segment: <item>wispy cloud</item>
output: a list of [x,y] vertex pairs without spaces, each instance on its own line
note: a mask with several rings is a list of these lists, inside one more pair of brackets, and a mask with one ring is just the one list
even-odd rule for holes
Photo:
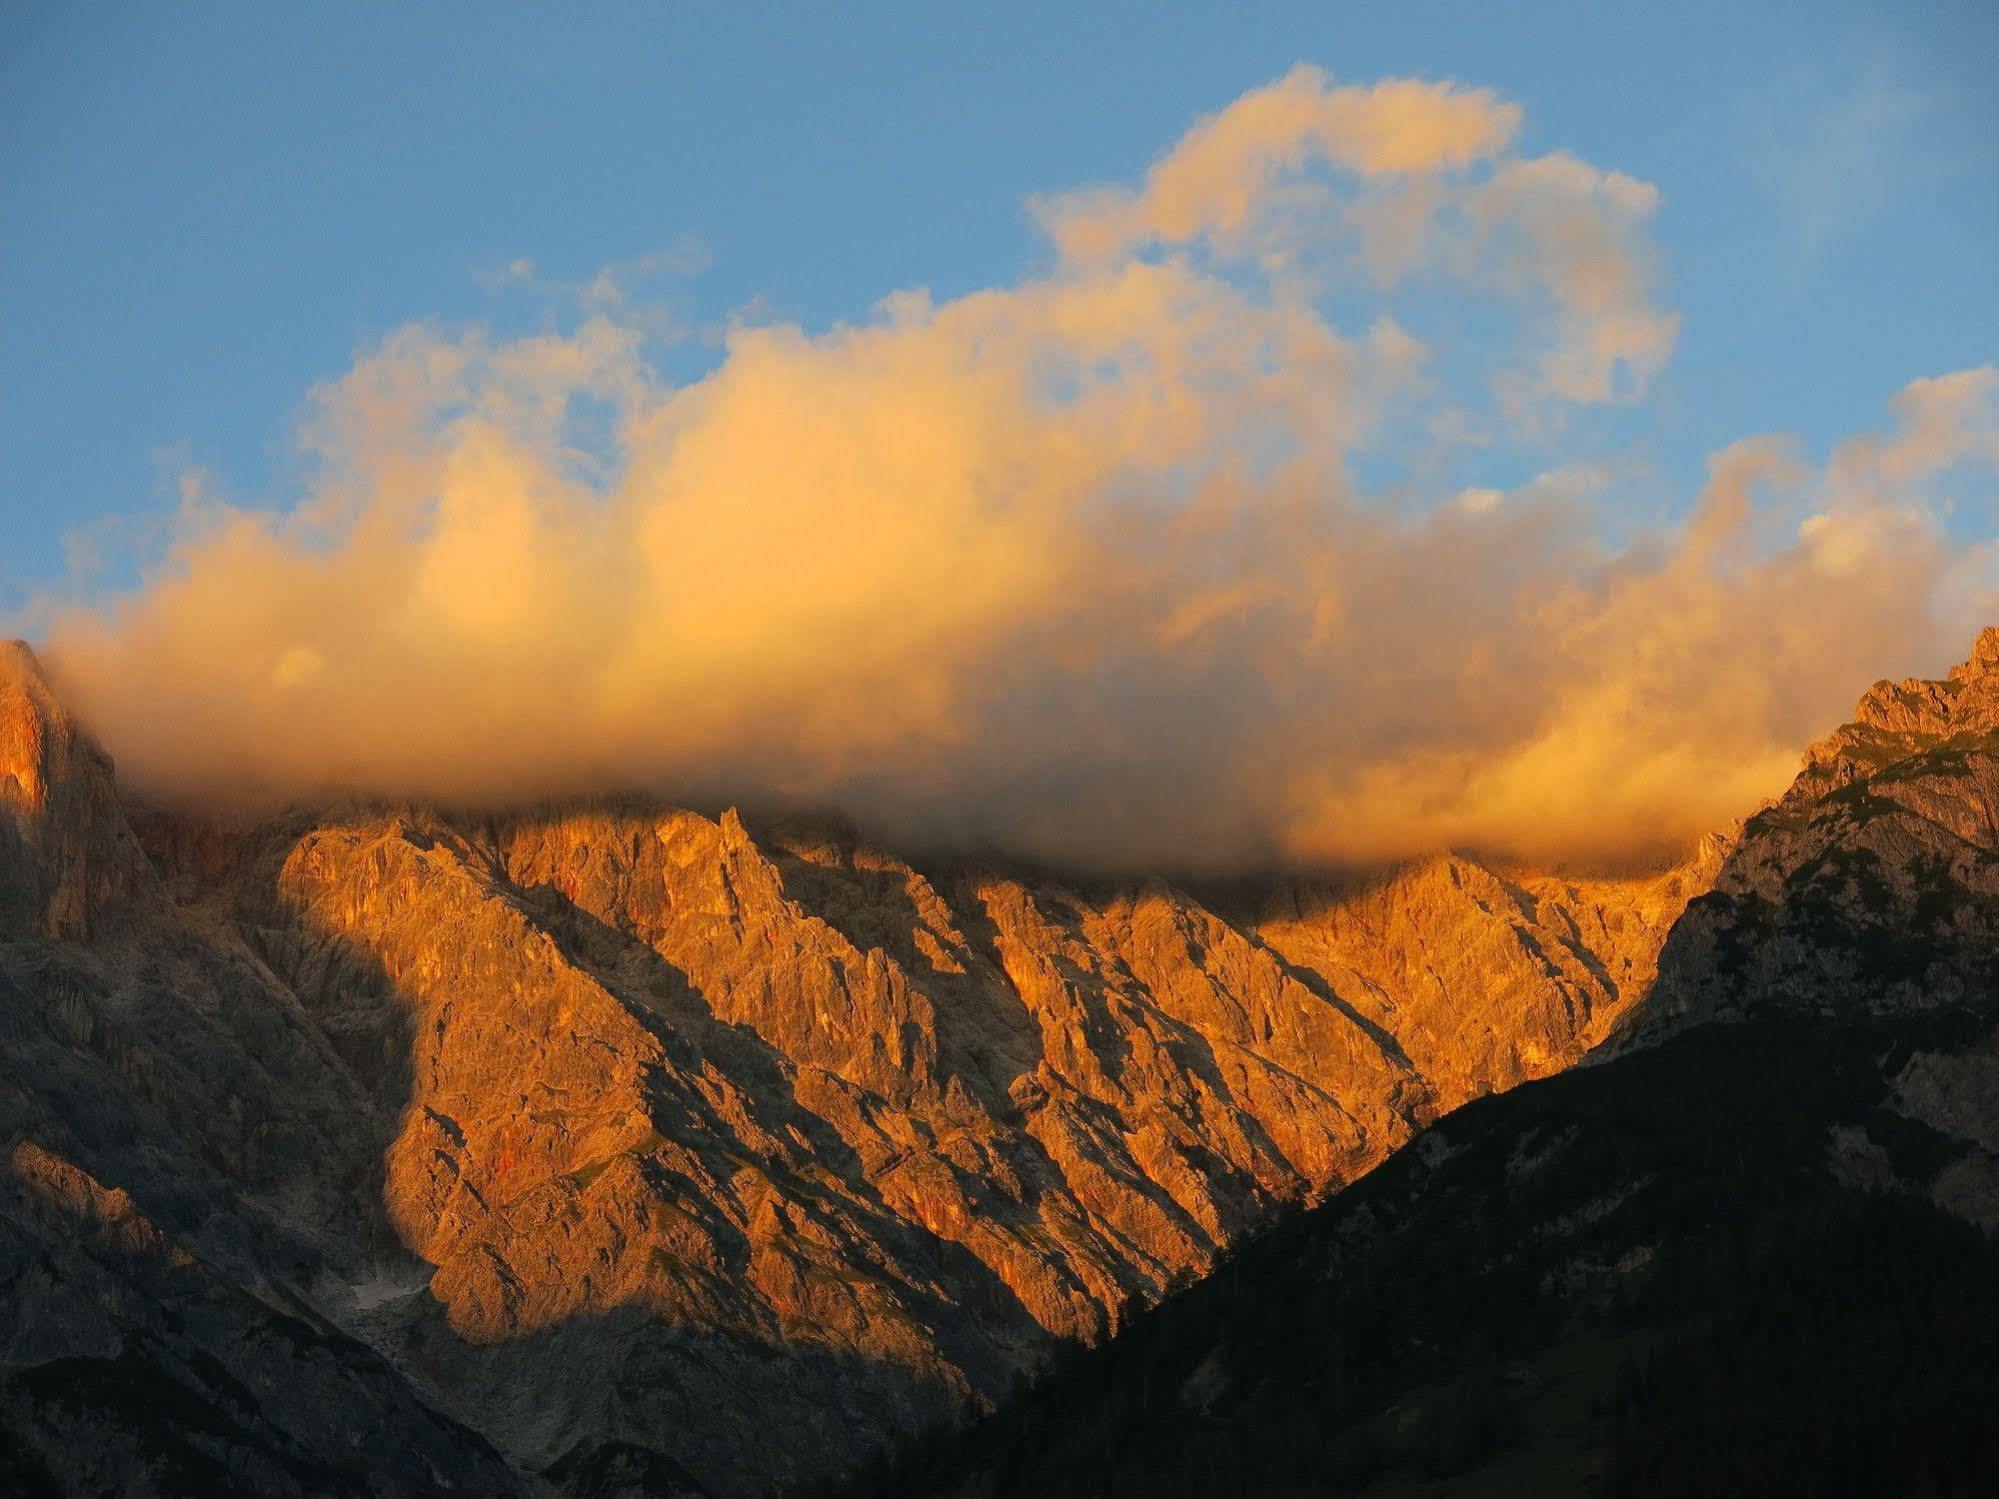
[[1912,148],[1918,126],[1940,106],[1932,86],[1913,83],[1890,52],[1878,49],[1852,73],[1833,83],[1822,77],[1778,77],[1751,134],[1750,165],[1756,177],[1790,215],[1799,259],[1808,264],[1891,212],[1901,192],[1921,173],[1920,155]]
[[683,235],[667,245],[632,258],[603,266],[586,277],[572,278],[548,275],[533,258],[521,257],[473,272],[475,281],[493,295],[528,295],[588,314],[617,313],[627,321],[642,323],[653,336],[676,336],[685,331],[667,315],[660,294],[662,284],[696,277],[713,264],[712,252],[697,236]]

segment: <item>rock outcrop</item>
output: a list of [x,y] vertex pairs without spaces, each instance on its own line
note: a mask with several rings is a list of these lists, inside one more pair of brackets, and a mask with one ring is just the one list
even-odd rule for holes
[[1689,901],[1710,889],[1730,844],[1712,835],[1679,868],[1625,879],[1587,879],[1495,868],[1449,854],[1379,877],[1312,892],[1291,885],[1281,892],[1259,927],[1265,939],[1304,971],[1316,974],[1389,1034],[1446,1106],[1564,1068],[1598,1044],[1652,990],[1662,944]]
[[1621,1044],[1642,1044],[1701,1020],[1783,1012],[1846,1015],[1862,1010],[1890,1013],[1984,1001],[1999,982],[1999,629],[1981,634],[1969,659],[1941,681],[1880,682],[1861,699],[1851,722],[1810,747],[1797,780],[1781,799],[1749,818],[1708,894],[1693,902],[1662,957],[1664,978]]
[[[857,1460],[895,1434],[997,1393],[1064,1340],[1100,1341],[1261,1225],[1362,1175],[1443,1110],[1574,1062],[1647,992],[1667,928],[1720,862],[1714,847],[1680,870],[1623,881],[1565,879],[1450,857],[1356,881],[1296,882],[1208,899],[1161,881],[1109,888],[985,867],[920,868],[839,827],[767,826],[633,802],[476,818],[421,808],[320,808],[239,826],[121,805],[104,756],[68,720],[24,647],[0,661],[0,893],[1,1135],[22,1162],[64,1161],[172,1266],[229,1303],[156,1377],[198,1404],[197,1349],[226,1368],[265,1317],[299,1319],[368,1371],[367,1420],[426,1456],[431,1482],[492,1492],[489,1441],[515,1476],[575,1493],[762,1493]],[[77,1315],[75,1332],[6,1351],[7,1431],[37,1462],[57,1462],[60,1425],[37,1425],[42,1373],[71,1340],[111,1359],[154,1355],[135,1323]],[[294,1423],[288,1461],[340,1471],[322,1429]],[[21,1218],[21,1245],[54,1243],[41,1219]]]

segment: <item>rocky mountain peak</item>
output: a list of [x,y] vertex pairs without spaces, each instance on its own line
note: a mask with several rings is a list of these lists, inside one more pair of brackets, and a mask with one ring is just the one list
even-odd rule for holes
[[1978,636],[1967,660],[1953,667],[1943,680],[1914,679],[1878,681],[1857,703],[1852,720],[1810,746],[1804,760],[1810,795],[1870,774],[1899,759],[1950,738],[1999,732],[1999,627],[1988,627]]
[[1983,629],[1975,641],[1969,659],[1951,669],[1948,675],[1951,682],[1962,684],[1991,684],[1999,681],[1999,625]]

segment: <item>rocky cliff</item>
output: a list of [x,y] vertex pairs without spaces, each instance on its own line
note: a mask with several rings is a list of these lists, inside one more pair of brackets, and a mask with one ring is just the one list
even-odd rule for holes
[[57,703],[30,648],[24,642],[0,642],[0,937],[88,938],[96,913],[106,904],[133,891],[141,876],[141,859],[117,800],[109,759]]
[[[106,759],[64,712],[28,651],[0,655],[0,1143],[12,1141],[0,1268],[17,1306],[33,1284],[37,1331],[0,1345],[0,1423],[22,1468],[81,1491],[116,1469],[176,1492],[171,1474],[212,1461],[257,1492],[322,1492],[372,1471],[380,1453],[336,1438],[342,1401],[381,1443],[411,1455],[413,1486],[756,1494],[853,1461],[895,1433],[997,1392],[1063,1340],[1098,1341],[1286,1208],[1323,1199],[1464,1099],[1565,1067],[1604,1035],[1649,988],[1666,930],[1721,863],[1717,845],[1682,869],[1623,881],[1566,879],[1450,857],[1362,878],[1277,883],[1207,899],[1163,881],[1111,887],[981,866],[919,867],[838,826],[769,826],[633,802],[476,817],[405,806],[302,810],[249,825],[125,805]],[[64,1466],[91,1432],[121,1432],[88,1474]],[[169,1438],[130,1416],[139,1399],[175,1411]]]

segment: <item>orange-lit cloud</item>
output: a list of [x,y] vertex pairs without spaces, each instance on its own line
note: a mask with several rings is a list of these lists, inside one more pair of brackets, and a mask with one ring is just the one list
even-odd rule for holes
[[1515,411],[1546,397],[1572,402],[1600,402],[1641,391],[1672,351],[1679,320],[1651,300],[1652,269],[1643,230],[1661,202],[1655,186],[1618,172],[1601,170],[1563,150],[1535,158],[1509,154],[1521,111],[1487,90],[1413,80],[1391,80],[1370,86],[1335,86],[1322,70],[1303,64],[1196,125],[1149,170],[1142,188],[1099,187],[1039,199],[1037,213],[1064,257],[1079,263],[1107,262],[1155,248],[1200,250],[1224,261],[1246,259],[1286,271],[1351,238],[1375,280],[1392,285],[1428,272],[1543,305],[1556,333],[1532,367],[1504,373],[1502,395]]
[[1541,157],[1507,162],[1470,194],[1469,211],[1481,234],[1472,247],[1475,259],[1522,286],[1540,290],[1554,309],[1561,335],[1542,358],[1535,381],[1527,382],[1516,395],[1546,393],[1571,402],[1605,401],[1618,393],[1620,368],[1630,391],[1640,390],[1666,361],[1677,338],[1679,318],[1652,305],[1643,227],[1659,205],[1658,189],[1621,173],[1600,170],[1563,151]]
[[[1935,482],[1994,457],[1989,368],[1910,386],[1887,434],[1850,443],[1821,471],[1767,438],[1727,450],[1683,526],[1610,542],[1600,490],[1565,480],[1412,499],[1365,493],[1349,462],[1423,400],[1430,350],[1385,316],[1359,334],[1334,328],[1288,271],[1173,249],[1174,241],[1253,234],[1265,199],[1309,152],[1348,176],[1437,186],[1405,245],[1468,287],[1545,296],[1554,318],[1516,362],[1538,399],[1585,403],[1652,372],[1672,341],[1642,274],[1651,189],[1568,157],[1508,158],[1518,112],[1483,92],[1407,82],[1344,90],[1303,69],[1203,123],[1133,192],[1042,207],[1065,252],[1046,276],[942,302],[904,292],[859,326],[738,328],[711,375],[675,388],[646,363],[642,333],[609,307],[569,334],[509,341],[418,326],[397,335],[318,395],[305,438],[319,475],[296,507],[279,515],[194,506],[174,551],[135,595],[52,616],[46,654],[133,784],[153,794],[273,798],[358,794],[488,802],[638,787],[698,803],[837,806],[883,837],[926,846],[987,846],[1082,865],[1198,867],[1393,858],[1451,845],[1598,862],[1653,856],[1751,808],[1877,672],[1943,665],[1984,604],[1993,559],[1946,542]],[[1366,213],[1317,223],[1351,242],[1375,231]],[[611,413],[608,439],[578,430],[582,406]]]
[[1490,157],[1506,145],[1518,128],[1520,111],[1487,91],[1412,80],[1391,80],[1369,87],[1337,87],[1316,67],[1301,64],[1281,79],[1246,95],[1198,124],[1150,170],[1142,190],[1098,189],[1055,196],[1037,205],[1059,249],[1073,259],[1114,259],[1151,240],[1181,244],[1198,238],[1224,239],[1245,232],[1264,209],[1277,179],[1319,161],[1369,177],[1430,174]]

